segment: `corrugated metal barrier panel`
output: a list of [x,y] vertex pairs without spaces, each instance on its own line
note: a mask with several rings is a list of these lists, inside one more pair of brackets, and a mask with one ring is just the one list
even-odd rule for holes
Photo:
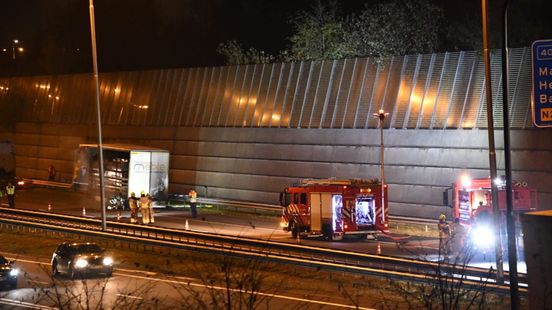
[[[484,68],[482,57],[478,51],[437,54],[396,56],[379,62],[366,58],[236,66],[105,73],[100,73],[100,97],[103,125],[219,127],[350,128],[376,128],[379,122],[370,115],[382,108],[391,113],[390,120],[385,124],[385,128],[431,129],[487,128],[485,97]],[[96,119],[94,86],[91,74],[24,77],[0,79],[0,104],[18,103],[21,113],[21,121],[76,124],[92,124]],[[531,78],[530,51],[527,47],[510,50],[510,127],[520,129],[531,128],[530,109]],[[500,51],[493,51],[491,60],[495,127],[502,128],[502,83]]]

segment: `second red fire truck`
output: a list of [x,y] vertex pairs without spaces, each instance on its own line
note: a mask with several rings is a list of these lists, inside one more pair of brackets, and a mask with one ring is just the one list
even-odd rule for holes
[[380,232],[388,233],[387,185],[382,198],[382,187],[378,180],[364,180],[356,179],[348,180],[326,179],[307,179],[298,184],[288,187],[281,193],[280,202],[283,207],[282,226],[285,231],[290,231],[294,238],[301,236],[321,236],[335,241],[341,239],[346,235],[355,235],[365,237],[369,235],[375,236]]
[[[462,224],[470,224],[478,217],[483,216],[489,216],[492,214],[491,199],[491,182],[490,178],[481,178],[471,179],[468,175],[463,175],[457,182],[453,184],[454,198],[454,216],[459,219]],[[537,194],[535,190],[527,186],[526,182],[513,182],[512,186],[513,202],[513,211],[517,218],[520,213],[537,209]],[[506,210],[506,193],[504,179],[497,179],[495,182],[498,188],[498,205],[499,209],[503,214]]]
[[[454,217],[459,219],[460,223],[469,228],[469,241],[474,247],[483,252],[491,250],[495,244],[496,229],[492,214],[493,212],[491,205],[491,182],[490,178],[471,179],[468,175],[463,175],[452,187],[454,200],[453,205]],[[525,212],[537,209],[537,195],[536,190],[529,188],[525,182],[513,182],[512,186],[513,206],[513,211],[517,228],[515,230],[517,236],[520,232],[519,223],[519,214]],[[504,239],[506,235],[505,217],[506,211],[506,198],[505,181],[497,178],[496,182],[498,189],[498,208],[500,212],[500,226],[499,235]]]

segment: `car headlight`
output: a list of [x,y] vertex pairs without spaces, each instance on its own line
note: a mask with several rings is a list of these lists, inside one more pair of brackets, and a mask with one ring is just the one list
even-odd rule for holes
[[107,266],[109,266],[113,264],[113,259],[110,257],[105,257],[103,260],[103,264]]
[[88,266],[88,261],[85,259],[81,259],[83,258],[79,259],[75,262],[75,267],[78,268],[84,268]]
[[17,269],[14,269],[10,270],[10,271],[9,275],[13,277],[17,276],[19,274],[19,270]]
[[484,225],[479,225],[474,227],[470,233],[471,235],[471,239],[473,243],[476,247],[485,249],[490,248],[494,245],[495,241],[494,231],[490,226]]

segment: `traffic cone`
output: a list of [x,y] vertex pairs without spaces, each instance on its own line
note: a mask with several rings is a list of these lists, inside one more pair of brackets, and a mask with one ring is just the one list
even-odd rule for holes
[[381,255],[381,245],[379,241],[377,243],[377,255]]
[[86,210],[84,206],[83,205],[82,214],[84,216],[86,216]]
[[297,234],[297,238],[296,239],[297,243],[300,243],[300,236],[301,235]]
[[117,221],[120,221],[121,217],[121,212],[119,211],[117,211]]
[[185,225],[185,230],[189,230],[189,225],[188,220],[186,220]]
[[50,212],[52,208],[52,207],[51,203],[48,203],[48,211]]

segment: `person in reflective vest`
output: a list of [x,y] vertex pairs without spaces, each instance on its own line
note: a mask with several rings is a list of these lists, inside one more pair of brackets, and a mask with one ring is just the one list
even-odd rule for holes
[[133,223],[137,223],[138,219],[138,198],[136,197],[134,192],[132,192],[130,197],[128,198],[128,202],[131,213],[131,217],[130,222]]
[[449,224],[447,223],[445,214],[441,213],[439,217],[438,227],[439,233],[439,251],[441,255],[448,256],[450,253],[450,237],[451,233]]
[[6,191],[8,199],[8,203],[10,208],[15,208],[15,187],[10,181],[6,187]]
[[147,194],[146,197],[148,198],[149,212],[149,223],[153,224],[155,222],[154,217],[153,200],[152,196],[149,194]]
[[197,211],[196,207],[197,199],[197,193],[194,189],[190,189],[189,193],[188,194],[190,203],[191,213],[192,218],[196,218],[197,216]]
[[140,206],[140,210],[142,214],[142,223],[145,224],[149,224],[150,220],[150,201],[149,199],[143,191],[139,200]]

